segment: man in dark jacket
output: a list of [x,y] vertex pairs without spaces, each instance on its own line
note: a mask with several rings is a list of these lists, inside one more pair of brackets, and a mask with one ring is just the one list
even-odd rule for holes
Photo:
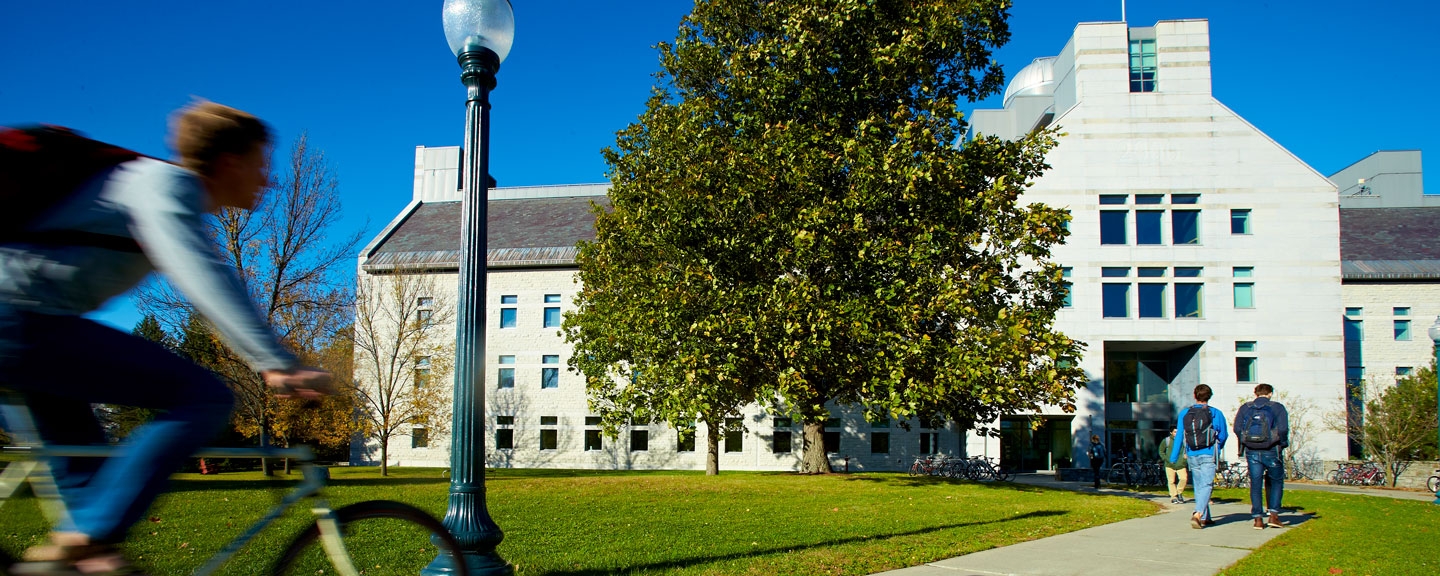
[[1090,445],[1087,451],[1092,471],[1092,476],[1095,489],[1099,489],[1102,471],[1105,463],[1106,456],[1105,447],[1100,441],[1100,437],[1096,434],[1092,434],[1090,440]]
[[1269,527],[1280,528],[1285,525],[1279,518],[1285,475],[1283,460],[1283,449],[1288,447],[1289,424],[1287,411],[1282,404],[1272,401],[1273,386],[1261,383],[1254,388],[1256,399],[1245,404],[1237,411],[1234,424],[1242,455],[1246,458],[1250,480],[1250,496],[1252,507],[1253,528],[1259,530]]

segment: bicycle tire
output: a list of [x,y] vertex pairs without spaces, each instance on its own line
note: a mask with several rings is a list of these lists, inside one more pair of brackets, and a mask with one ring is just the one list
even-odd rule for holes
[[[346,550],[353,564],[359,569],[382,568],[381,573],[417,573],[441,554],[447,555],[456,575],[466,573],[463,555],[455,538],[440,521],[414,506],[394,501],[373,500],[346,506],[335,511],[335,516],[345,540]],[[318,522],[311,524],[289,544],[271,571],[275,576],[317,573],[317,565],[326,568],[333,567],[320,542],[320,528]]]
[[915,477],[921,475],[923,471],[922,464],[918,461],[913,463],[908,472],[909,476]]
[[1430,476],[1427,481],[1427,490],[1432,493],[1440,493],[1440,476]]

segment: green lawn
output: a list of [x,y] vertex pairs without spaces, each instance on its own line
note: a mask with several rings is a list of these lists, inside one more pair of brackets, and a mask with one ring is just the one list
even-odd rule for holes
[[[730,472],[711,478],[693,472],[630,472],[493,470],[488,479],[489,510],[506,535],[498,551],[524,575],[675,574],[864,574],[898,568],[1154,513],[1154,505],[1128,498],[1091,496],[1024,486],[962,483],[892,474],[801,476],[786,474]],[[265,481],[255,472],[212,476],[182,475],[131,536],[131,554],[156,574],[186,574],[272,505],[290,481]],[[441,517],[446,503],[447,483],[434,469],[393,469],[392,478],[380,478],[375,468],[336,468],[327,495],[335,506],[371,499],[391,499],[412,503]],[[264,533],[229,566],[228,574],[260,574],[308,519],[302,510]],[[45,531],[33,500],[20,500],[0,508],[0,545],[11,555],[38,541]],[[399,570],[377,570],[369,573],[403,573]]]
[[[1283,533],[1235,565],[1221,573],[1228,575],[1252,575],[1295,574],[1375,576],[1405,575],[1430,576],[1440,573],[1440,506],[1426,502],[1310,491],[1287,490],[1283,503],[1285,508],[1314,515],[1314,519]],[[1248,502],[1248,490],[1222,490],[1217,493],[1224,498]]]

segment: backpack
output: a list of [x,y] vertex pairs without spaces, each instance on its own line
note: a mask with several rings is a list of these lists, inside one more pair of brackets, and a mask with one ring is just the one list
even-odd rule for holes
[[1093,459],[1102,459],[1105,457],[1103,444],[1097,444],[1092,444],[1089,449],[1089,456]]
[[1257,407],[1252,402],[1246,405],[1249,417],[1242,423],[1241,436],[1240,440],[1249,448],[1261,449],[1268,448],[1278,440],[1278,433],[1275,429],[1275,416],[1269,406]]
[[1217,442],[1217,433],[1213,426],[1213,414],[1209,406],[1195,405],[1188,409],[1183,418],[1183,431],[1185,446],[1189,449],[1194,450],[1212,447]]
[[43,125],[18,128],[0,127],[0,203],[6,207],[0,214],[0,241],[25,240],[45,243],[52,241],[63,244],[90,244],[82,233],[65,233],[66,238],[51,238],[52,234],[21,234],[27,226],[72,196],[86,182],[108,169],[142,156],[133,151],[87,138],[70,129],[56,126]]

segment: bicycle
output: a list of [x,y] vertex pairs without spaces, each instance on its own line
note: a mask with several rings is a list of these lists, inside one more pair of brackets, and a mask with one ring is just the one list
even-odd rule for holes
[[[459,574],[465,573],[465,562],[456,538],[438,520],[414,506],[394,501],[370,500],[334,509],[319,495],[329,479],[328,469],[316,465],[314,453],[308,446],[289,448],[209,448],[196,453],[197,458],[289,458],[299,463],[303,481],[264,516],[206,561],[194,574],[198,576],[211,575],[292,506],[306,499],[316,520],[296,536],[284,550],[269,573],[279,575],[324,573],[326,562],[343,576],[358,576],[363,573],[358,567],[393,565],[396,549],[415,550],[414,556],[432,556],[438,564]],[[10,463],[0,473],[0,507],[6,503],[25,485],[29,485],[51,525],[56,525],[67,515],[45,460],[50,457],[93,458],[109,457],[118,451],[113,447],[44,445],[37,436],[29,411],[22,404],[7,398],[3,405],[15,445],[6,449],[25,452],[28,458]]]
[[1427,490],[1434,494],[1440,495],[1440,468],[1434,471],[1438,474],[1430,476],[1427,480]]

